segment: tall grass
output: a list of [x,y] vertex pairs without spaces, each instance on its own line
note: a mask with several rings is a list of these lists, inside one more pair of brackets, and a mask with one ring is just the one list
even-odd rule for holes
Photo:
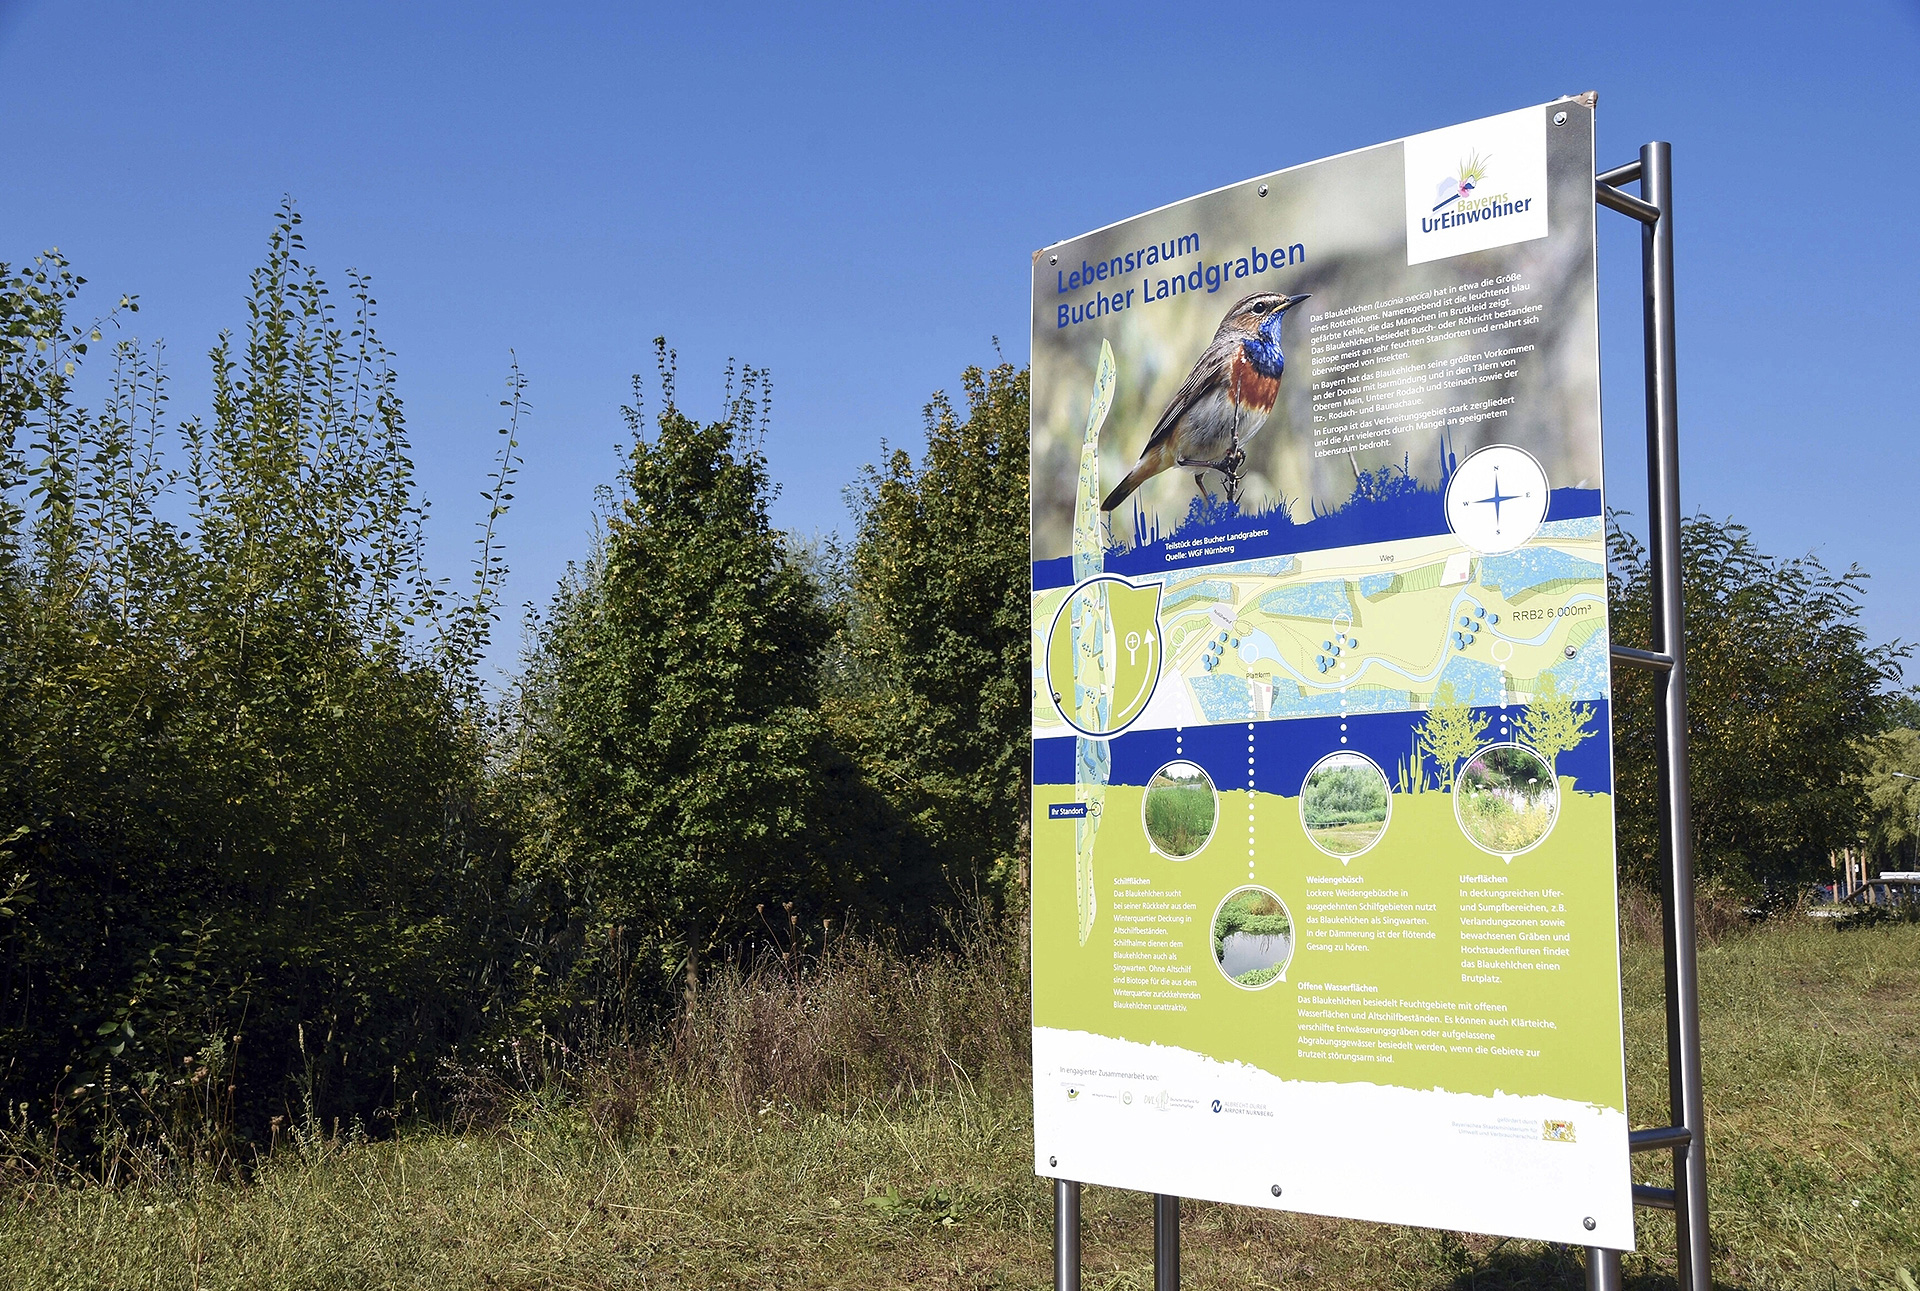
[[[301,1130],[240,1181],[188,1170],[113,1187],[15,1166],[0,1189],[0,1286],[28,1291],[98,1287],[211,1288],[860,1287],[1040,1287],[1048,1276],[1049,1191],[1032,1176],[1024,968],[1016,931],[984,928],[955,951],[907,958],[850,938],[798,969],[777,957],[713,975],[660,1043],[571,1069],[532,1087],[495,1080],[492,1102],[465,1133],[420,1127],[385,1141]],[[1716,904],[1700,960],[1717,1286],[1894,1291],[1897,1268],[1920,1263],[1920,927],[1745,927],[1719,919]],[[1539,1244],[1186,1202],[1183,1277],[1187,1287],[1422,1288],[1451,1291],[1582,1286],[1577,1252]],[[1630,1104],[1635,1125],[1666,1121],[1660,944],[1645,901],[1622,910]],[[1151,1284],[1151,1199],[1093,1187],[1084,1200],[1086,1284],[1143,1291]],[[1671,1219],[1643,1213],[1629,1286],[1671,1286]],[[1641,1157],[1635,1177],[1664,1184],[1662,1161]]]
[[1151,779],[1145,793],[1143,810],[1146,828],[1156,847],[1167,855],[1183,858],[1198,852],[1213,832],[1217,813],[1215,793],[1212,785],[1204,780],[1174,780],[1157,772]]
[[1545,835],[1552,823],[1555,807],[1550,801],[1521,799],[1517,803],[1495,793],[1484,792],[1466,795],[1460,806],[1460,815],[1464,828],[1475,841],[1493,852],[1505,854],[1523,851],[1534,845]]
[[748,968],[730,967],[708,980],[652,1048],[631,1048],[590,1068],[583,1087],[590,1112],[615,1126],[642,1123],[663,1094],[687,1090],[738,1115],[762,1115],[768,1108],[849,1116],[868,1108],[887,1109],[951,1093],[1008,1095],[1025,1088],[1030,1068],[1029,998],[1024,954],[1014,929],[977,927],[964,945],[906,958],[868,938],[850,937],[831,943],[821,955],[799,961],[769,952]]

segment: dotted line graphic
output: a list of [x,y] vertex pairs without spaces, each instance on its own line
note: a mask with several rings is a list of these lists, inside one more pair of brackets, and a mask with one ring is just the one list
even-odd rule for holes
[[1255,769],[1255,723],[1248,722],[1248,760],[1247,819],[1249,881],[1255,878],[1254,868],[1256,855],[1255,838],[1255,808],[1256,796],[1254,775]]

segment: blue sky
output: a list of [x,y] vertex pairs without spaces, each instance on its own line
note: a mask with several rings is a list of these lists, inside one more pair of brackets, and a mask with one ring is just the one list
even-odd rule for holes
[[[400,370],[441,569],[462,575],[510,350],[525,368],[535,411],[507,538],[514,569],[498,664],[512,664],[517,604],[545,601],[565,563],[583,551],[594,486],[612,477],[628,373],[650,368],[649,338],[664,333],[680,353],[682,404],[713,414],[729,356],[773,369],[775,521],[801,531],[850,528],[841,490],[890,442],[917,445],[922,405],[970,362],[1024,361],[1029,252],[1047,243],[1254,173],[1583,90],[1598,90],[1601,164],[1626,161],[1655,136],[1675,144],[1684,504],[1749,523],[1766,549],[1871,570],[1867,623],[1877,637],[1920,638],[1919,284],[1913,231],[1920,216],[1920,5],[1461,5],[853,8],[550,5],[70,6],[0,0],[0,111],[10,146],[0,193],[0,261],[59,245],[108,301],[122,290],[142,296],[134,332],[168,339],[176,410],[205,406],[206,349],[220,328],[242,325],[241,295],[282,193],[298,199],[316,263],[371,272]],[[1637,226],[1602,213],[1603,352],[1610,500],[1644,512]]]

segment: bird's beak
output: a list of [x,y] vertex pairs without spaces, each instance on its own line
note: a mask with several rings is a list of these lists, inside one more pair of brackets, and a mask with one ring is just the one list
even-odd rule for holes
[[1287,308],[1290,309],[1310,298],[1310,294],[1300,294],[1288,298],[1287,303]]

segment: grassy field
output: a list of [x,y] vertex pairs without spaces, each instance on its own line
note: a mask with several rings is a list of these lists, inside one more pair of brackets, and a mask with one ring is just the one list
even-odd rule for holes
[[1380,824],[1360,823],[1308,828],[1309,836],[1317,847],[1337,855],[1352,855],[1365,850],[1379,838],[1384,829]]
[[[1024,1016],[1017,954],[934,965],[912,1000],[876,1003],[872,990],[893,969],[871,956],[814,983],[720,982],[670,1057],[597,1072],[558,1095],[500,1102],[487,1129],[416,1131],[379,1143],[316,1140],[275,1153],[245,1184],[192,1178],[103,1189],[16,1166],[0,1211],[0,1286],[25,1291],[58,1288],[1036,1288],[1048,1285],[1049,1192],[1033,1178],[1018,1034]],[[1896,1288],[1901,1265],[1920,1273],[1920,926],[1850,930],[1802,927],[1727,935],[1702,953],[1709,1142],[1717,1282],[1737,1288]],[[1549,1246],[1187,1204],[1183,1284],[1190,1288],[1468,1288],[1579,1287],[1576,1256]],[[1151,1287],[1151,1205],[1145,1197],[1089,1188],[1086,1197],[1086,1286],[1113,1290]],[[1629,1067],[1636,1123],[1664,1123],[1663,1026],[1658,948],[1636,940],[1626,952]],[[1670,1223],[1645,1217],[1629,1286],[1670,1286]],[[1643,1160],[1640,1178],[1665,1183],[1655,1161]]]
[[1175,763],[1175,767],[1192,769],[1193,775],[1187,779],[1171,779],[1164,768],[1151,778],[1145,793],[1143,810],[1146,829],[1155,846],[1164,854],[1177,858],[1185,858],[1199,851],[1208,841],[1213,831],[1217,814],[1216,796],[1212,785],[1193,764]]

